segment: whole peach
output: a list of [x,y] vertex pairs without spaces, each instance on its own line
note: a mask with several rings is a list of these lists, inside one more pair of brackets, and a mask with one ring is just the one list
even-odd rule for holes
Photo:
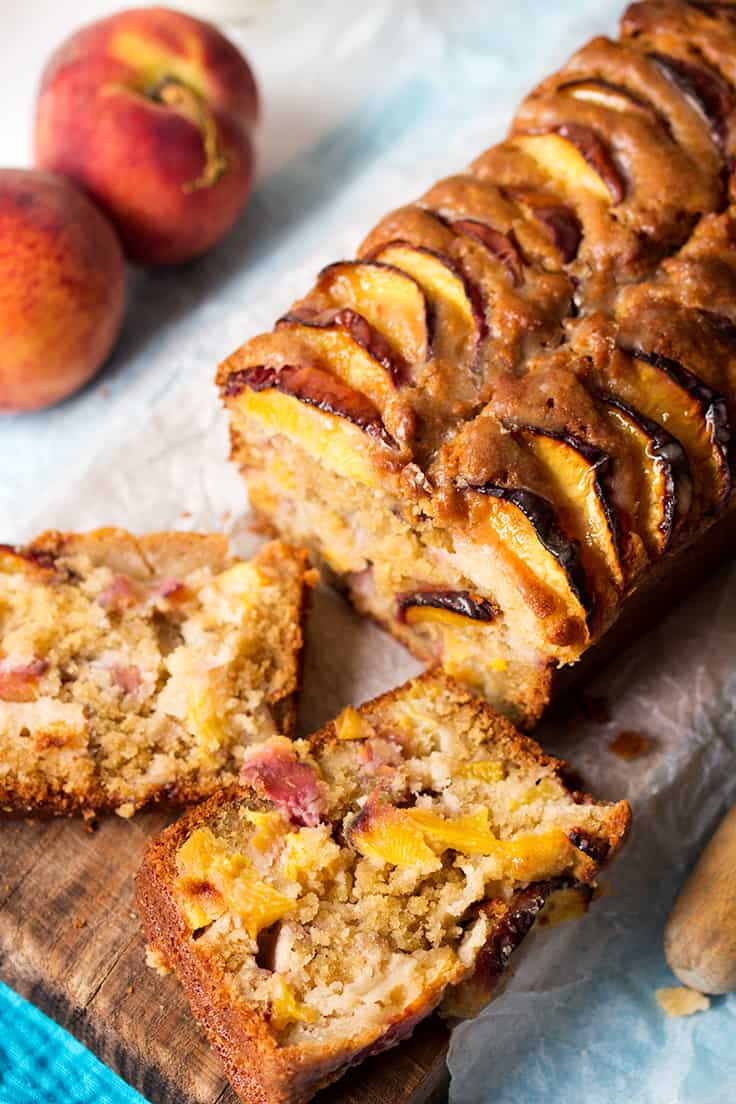
[[239,51],[214,26],[170,9],[155,8],[127,10],[81,29],[60,46],[45,67],[37,105],[35,137],[36,162],[40,167],[63,173],[80,183],[111,214],[131,258],[150,265],[185,261],[205,251],[231,227],[249,195],[253,173],[252,132],[258,113],[258,96],[251,69]]
[[125,300],[125,270],[122,250],[112,226],[95,204],[67,179],[39,171],[3,169],[0,178],[0,411],[15,412],[34,410],[58,402],[76,390],[94,374],[106,358],[120,330]]

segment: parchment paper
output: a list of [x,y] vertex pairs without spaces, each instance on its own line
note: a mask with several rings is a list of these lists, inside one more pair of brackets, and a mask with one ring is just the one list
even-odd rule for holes
[[[215,364],[241,341],[271,324],[324,263],[352,252],[364,231],[384,212],[463,164],[502,134],[522,93],[593,33],[613,30],[620,3],[526,2],[513,6],[471,2],[329,3],[273,3],[252,27],[232,29],[256,65],[267,109],[261,141],[262,179],[244,218],[226,242],[204,259],[177,271],[133,275],[129,320],[119,349],[104,375],[75,399],[48,413],[3,422],[0,433],[0,531],[4,540],[24,540],[40,529],[120,524],[134,529],[226,528],[243,552],[255,546],[239,476],[227,466],[227,432],[212,383]],[[736,1099],[736,997],[714,999],[710,1010],[688,1019],[668,1020],[653,999],[655,987],[674,983],[663,962],[662,925],[679,885],[720,815],[736,798],[736,675],[732,662],[736,639],[736,568],[722,572],[602,675],[588,693],[605,695],[613,714],[610,723],[545,724],[537,734],[545,746],[572,760],[589,788],[602,797],[629,797],[635,809],[635,833],[610,876],[610,890],[581,922],[539,933],[527,942],[505,991],[478,1020],[457,1030],[451,1047],[452,1100],[461,1104],[547,1104],[552,1095],[569,1103],[732,1104]],[[301,728],[310,731],[341,708],[396,684],[419,669],[406,652],[326,590],[319,592],[310,629]],[[649,754],[625,763],[607,749],[621,729],[636,729],[653,741]]]

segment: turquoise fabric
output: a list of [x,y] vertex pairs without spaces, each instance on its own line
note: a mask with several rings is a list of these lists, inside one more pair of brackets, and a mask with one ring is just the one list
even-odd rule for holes
[[144,1099],[110,1071],[83,1046],[39,1011],[0,982],[0,1104],[145,1104]]

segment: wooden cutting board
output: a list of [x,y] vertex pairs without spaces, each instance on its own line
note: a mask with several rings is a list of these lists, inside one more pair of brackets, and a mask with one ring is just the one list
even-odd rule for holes
[[[143,943],[133,903],[135,877],[147,838],[173,819],[160,813],[140,815],[127,822],[115,816],[103,818],[94,832],[77,820],[6,820],[0,823],[0,978],[64,1026],[154,1104],[237,1104],[216,1056],[196,1026],[174,976],[159,977],[145,965]],[[405,652],[372,626],[360,620],[335,596],[320,590],[310,622],[300,729],[312,731],[356,697],[372,696],[418,669]],[[420,1027],[407,1043],[360,1066],[318,1097],[319,1104],[428,1104],[445,1096],[447,1031],[435,1017]]]

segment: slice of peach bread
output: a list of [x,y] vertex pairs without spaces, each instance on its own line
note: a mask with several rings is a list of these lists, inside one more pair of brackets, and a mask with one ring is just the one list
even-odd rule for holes
[[175,970],[197,1019],[221,1057],[236,1093],[249,1104],[300,1104],[365,1057],[400,1042],[435,1008],[452,1017],[472,1015],[488,1000],[511,955],[552,893],[575,888],[588,900],[595,877],[621,845],[631,820],[628,803],[607,804],[569,790],[562,778],[562,764],[446,676],[430,672],[356,710],[351,707],[309,739],[292,742],[277,737],[245,752],[239,785],[217,795],[151,840],[137,880],[137,902],[154,965]]
[[313,575],[304,552],[273,541],[248,563],[231,557],[225,536],[173,532],[135,536],[116,528],[75,535],[47,531],[26,547],[0,547],[0,807],[6,812],[92,813],[111,809],[126,817],[150,802],[177,804],[201,799],[237,779],[247,747],[278,733],[292,734],[299,681],[305,599]]

